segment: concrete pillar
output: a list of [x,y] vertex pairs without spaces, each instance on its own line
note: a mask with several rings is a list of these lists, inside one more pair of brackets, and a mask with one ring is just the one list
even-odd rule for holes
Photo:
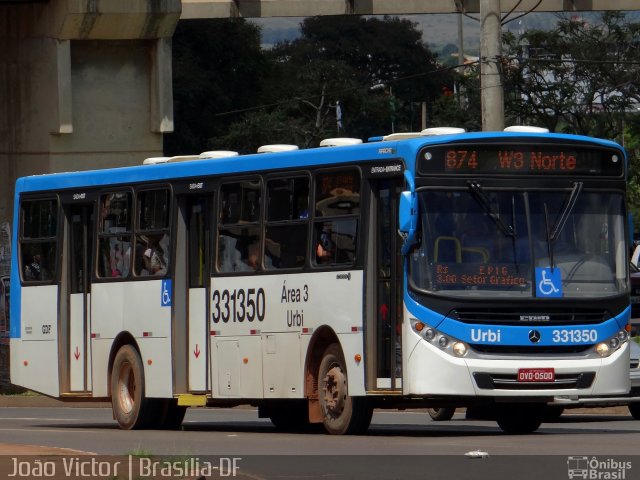
[[17,177],[25,175],[140,164],[147,156],[162,156],[162,134],[173,130],[171,55],[171,39],[181,13],[181,0],[51,0],[47,2],[20,4],[0,4],[0,228],[12,220],[13,186]]

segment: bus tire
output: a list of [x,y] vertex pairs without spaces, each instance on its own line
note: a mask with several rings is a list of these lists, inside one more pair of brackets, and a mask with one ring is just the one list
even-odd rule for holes
[[293,400],[284,405],[271,406],[267,411],[272,424],[279,430],[288,431],[301,431],[310,428],[308,409],[308,402],[305,400],[299,401]]
[[544,422],[553,422],[558,421],[564,412],[564,407],[555,405],[547,405],[546,410],[545,408],[544,419],[543,417]]
[[448,421],[452,419],[456,409],[452,407],[443,407],[441,408],[428,408],[427,411],[432,420],[437,421]]
[[131,430],[147,427],[147,421],[153,410],[150,400],[145,398],[144,368],[140,357],[136,349],[130,345],[125,345],[117,351],[112,370],[111,381],[111,390],[113,414],[121,429]]
[[634,402],[628,404],[628,409],[632,417],[637,420],[640,420],[640,402]]
[[177,399],[166,399],[161,401],[164,403],[164,410],[161,428],[167,430],[179,430],[181,427],[186,413],[187,407],[178,405]]
[[319,401],[323,417],[323,424],[327,433],[336,435],[365,433],[370,424],[373,411],[370,403],[366,397],[353,397],[348,395],[348,382],[346,364],[341,348],[336,342],[328,346],[324,353],[319,367],[318,386]]
[[496,412],[496,419],[498,426],[502,429],[504,433],[511,434],[528,434],[536,431],[542,423],[544,415],[546,409],[546,405],[527,404],[499,405]]

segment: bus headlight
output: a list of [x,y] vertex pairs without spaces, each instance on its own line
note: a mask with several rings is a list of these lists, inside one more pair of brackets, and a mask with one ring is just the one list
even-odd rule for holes
[[628,333],[624,330],[620,330],[614,335],[608,339],[602,342],[598,343],[595,347],[595,351],[600,357],[605,358],[609,356],[614,352],[620,348],[628,339]]
[[607,343],[606,342],[602,342],[598,344],[597,344],[595,348],[598,355],[604,358],[604,357],[608,357],[611,353],[611,349]]
[[456,341],[452,346],[452,350],[455,355],[459,357],[464,357],[467,353],[468,349],[467,345],[463,342],[459,341]]
[[424,338],[429,341],[431,342],[436,336],[436,332],[434,329],[430,328],[423,333]]
[[444,334],[433,328],[426,325],[416,319],[410,319],[410,321],[413,331],[419,335],[422,339],[435,346],[441,350],[451,355],[458,357],[463,357],[467,355],[469,351],[469,348],[467,344],[451,336]]

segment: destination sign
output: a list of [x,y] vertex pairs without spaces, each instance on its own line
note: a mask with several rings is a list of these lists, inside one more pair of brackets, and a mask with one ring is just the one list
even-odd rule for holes
[[441,288],[446,288],[446,286],[458,286],[491,288],[500,287],[513,287],[526,288],[528,283],[525,274],[514,265],[508,264],[491,265],[483,264],[447,264],[440,263],[432,265],[432,274],[435,281]]
[[602,147],[567,144],[560,145],[552,144],[479,144],[463,144],[439,145],[422,149],[418,158],[418,169],[421,174],[501,174],[524,175],[597,175],[617,177],[622,176],[624,169],[624,160],[621,151]]

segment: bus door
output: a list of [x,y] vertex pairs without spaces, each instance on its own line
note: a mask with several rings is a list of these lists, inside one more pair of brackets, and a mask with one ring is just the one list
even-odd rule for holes
[[[60,335],[61,344],[66,348],[61,348],[61,352],[66,352],[64,362],[67,366],[68,392],[85,392],[91,390],[89,337],[90,327],[90,310],[91,262],[92,257],[94,222],[94,204],[89,204],[65,205],[65,215],[67,227],[65,239],[68,246],[64,256],[66,267],[63,271],[63,284],[66,288],[68,316],[61,315],[61,319],[67,318],[66,327],[67,335]],[[66,384],[63,379],[63,390]]]
[[[208,340],[209,336],[208,321],[208,304],[210,280],[209,246],[210,214],[211,196],[203,194],[179,196],[179,222],[177,244],[186,247],[177,249],[178,258],[176,262],[176,276],[183,274],[184,280],[176,278],[176,285],[185,285],[184,320],[185,331],[174,331],[174,342],[180,342],[180,345],[174,345],[177,363],[179,354],[183,358],[186,384],[181,386],[180,382],[176,382],[179,394],[183,389],[191,393],[205,393],[208,389],[208,359],[209,355]],[[175,321],[176,327],[183,322]],[[183,312],[176,312],[178,318]]]
[[402,384],[401,320],[402,316],[402,273],[400,252],[401,240],[397,233],[398,225],[398,200],[402,185],[401,179],[394,178],[372,180],[371,211],[369,256],[370,268],[367,276],[369,284],[368,293],[370,297],[367,330],[368,390],[396,390],[401,388]]

